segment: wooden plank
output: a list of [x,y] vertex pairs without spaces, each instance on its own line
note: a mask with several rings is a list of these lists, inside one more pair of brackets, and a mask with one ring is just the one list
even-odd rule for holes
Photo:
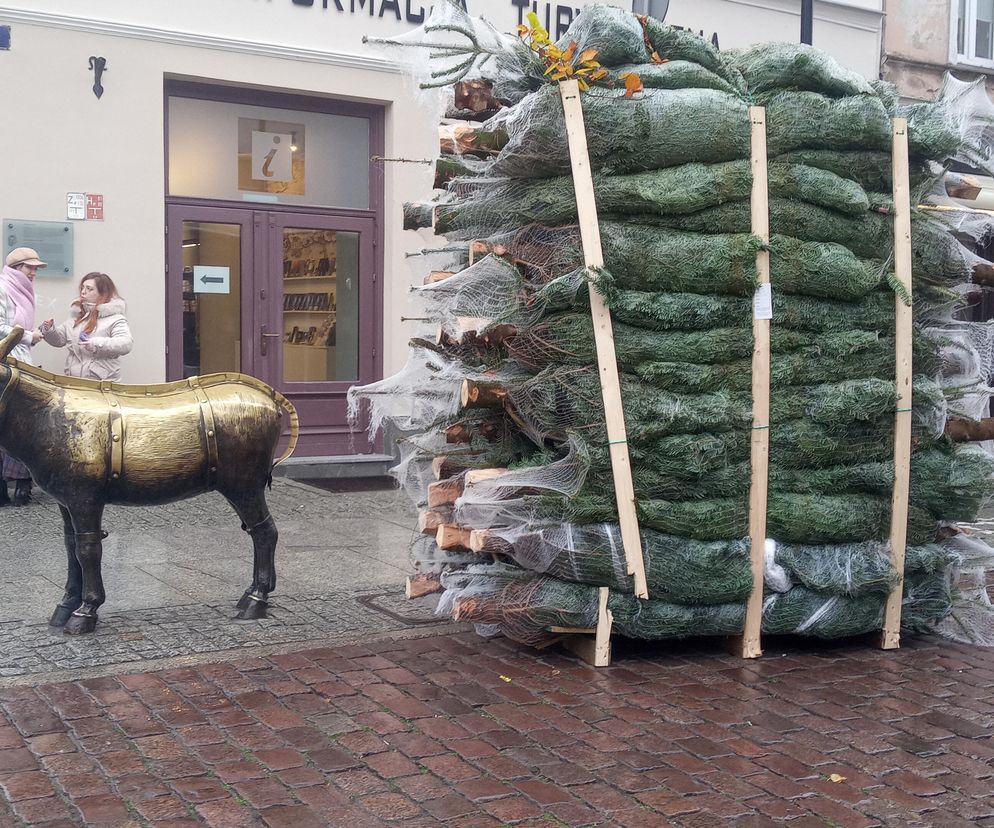
[[[913,310],[897,295],[895,299],[896,319],[895,339],[897,407],[895,416],[894,451],[894,481],[890,535],[890,561],[899,578],[889,594],[880,639],[881,649],[894,649],[900,646],[901,611],[903,592],[909,493],[912,417],[912,342]],[[907,119],[895,118],[892,124],[892,146],[895,250],[895,275],[910,296],[912,291],[911,211],[908,160]]]
[[[597,349],[600,377],[621,533],[628,573],[634,577],[634,592],[638,598],[648,599],[648,593],[627,439],[611,317],[602,297],[591,282],[588,288]],[[595,276],[595,269],[603,266],[603,255],[579,89],[575,79],[560,83],[561,98],[563,102],[581,236],[586,266]]]
[[[751,472],[749,518],[753,587],[747,606],[743,635],[734,639],[734,649],[742,658],[757,658],[762,654],[761,639],[764,563],[767,522],[769,446],[770,384],[770,319],[757,318],[763,286],[770,284],[770,265],[768,248],[757,252],[756,266],[760,285],[753,320],[754,349],[752,365],[752,388],[753,422],[751,445]],[[764,107],[750,107],[752,146],[751,164],[753,177],[752,198],[752,233],[761,238],[767,248],[769,243],[768,178],[765,111]]]
[[567,630],[563,628],[557,628],[566,633],[562,640],[562,644],[585,662],[596,667],[605,667],[610,665],[611,657],[611,633],[613,622],[612,614],[607,607],[609,592],[608,587],[600,587],[598,595],[598,624],[593,635],[588,634],[588,630]]

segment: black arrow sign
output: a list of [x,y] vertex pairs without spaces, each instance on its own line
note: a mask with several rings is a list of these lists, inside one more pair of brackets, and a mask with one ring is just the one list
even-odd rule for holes
[[205,275],[201,277],[202,283],[206,284],[211,283],[215,283],[220,284],[224,282],[224,277],[209,277]]

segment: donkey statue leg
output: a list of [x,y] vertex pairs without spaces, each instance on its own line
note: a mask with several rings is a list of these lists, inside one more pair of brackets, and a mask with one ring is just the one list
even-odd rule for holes
[[98,618],[97,610],[105,602],[105,595],[101,572],[102,540],[105,535],[101,530],[103,504],[88,504],[86,508],[80,509],[76,508],[70,509],[75,535],[75,549],[82,576],[82,585],[81,604],[70,616],[63,628],[64,633],[74,635],[90,633],[95,629]]
[[74,610],[80,607],[82,600],[82,571],[76,555],[75,532],[69,511],[64,507],[60,506],[64,527],[64,542],[67,555],[67,577],[64,595],[56,607],[49,621],[50,626],[61,627],[65,625]]
[[236,605],[238,611],[237,618],[245,620],[266,618],[268,606],[268,595],[276,588],[275,552],[278,536],[276,525],[268,510],[263,489],[254,492],[225,495],[242,521],[242,527],[252,537],[254,558],[253,569],[253,581]]

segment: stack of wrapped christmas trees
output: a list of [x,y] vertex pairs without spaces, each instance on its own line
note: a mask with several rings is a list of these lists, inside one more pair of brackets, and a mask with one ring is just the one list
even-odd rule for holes
[[[374,431],[387,419],[401,435],[398,479],[421,510],[413,590],[441,591],[440,609],[489,633],[541,645],[562,629],[596,626],[600,588],[607,587],[615,634],[642,639],[741,634],[753,583],[749,531],[757,252],[768,251],[771,302],[769,458],[762,631],[837,638],[881,629],[888,594],[900,580],[889,549],[895,466],[895,298],[913,307],[910,485],[901,623],[983,641],[992,634],[983,577],[993,552],[955,525],[973,520],[992,492],[994,463],[982,447],[952,438],[974,437],[991,392],[991,326],[959,321],[967,287],[990,277],[990,266],[972,251],[989,230],[987,217],[952,208],[945,192],[950,161],[985,166],[992,112],[982,87],[948,80],[936,102],[900,107],[893,87],[859,77],[809,45],[771,44],[725,53],[693,34],[607,6],[589,6],[555,44],[533,19],[516,40],[444,3],[422,29],[393,46],[428,54],[424,85],[450,89],[433,199],[404,206],[407,229],[431,228],[445,239],[424,254],[425,285],[417,290],[427,323],[400,374],[352,391],[353,408],[368,400]],[[611,316],[645,582],[637,585],[622,540],[589,285]],[[560,79],[578,81],[604,264],[591,270],[581,238]],[[894,274],[892,119],[907,118],[912,202],[912,292]],[[750,106],[765,107],[769,240],[753,234]]]

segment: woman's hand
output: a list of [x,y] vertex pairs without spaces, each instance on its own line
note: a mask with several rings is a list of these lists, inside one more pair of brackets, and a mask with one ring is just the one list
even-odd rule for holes
[[43,339],[43,334],[38,330],[34,330],[36,331],[32,331],[31,344],[32,346],[36,344]]

